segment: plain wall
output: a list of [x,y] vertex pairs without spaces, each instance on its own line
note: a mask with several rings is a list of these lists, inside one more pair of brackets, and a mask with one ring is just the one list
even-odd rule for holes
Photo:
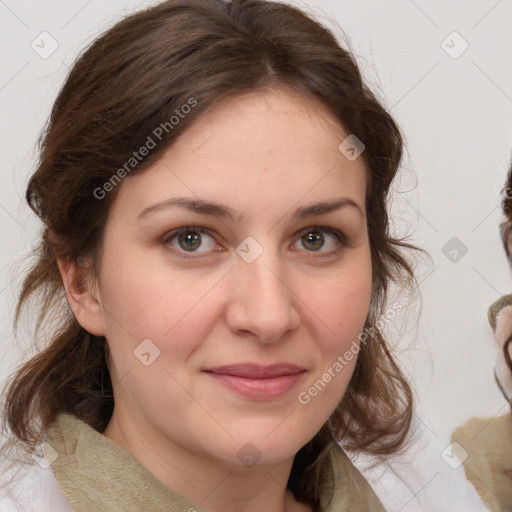
[[[512,30],[512,1],[310,0],[290,3],[301,6],[332,27],[354,53],[369,84],[391,112],[406,136],[407,151],[400,177],[394,187],[392,210],[396,234],[411,233],[411,241],[427,250],[433,260],[420,262],[417,270],[422,311],[416,323],[418,302],[407,310],[404,324],[390,326],[398,342],[397,355],[414,384],[423,421],[447,444],[452,429],[472,416],[493,416],[506,412],[508,407],[493,381],[494,347],[486,310],[499,296],[511,292],[510,273],[499,238],[500,200],[512,149]],[[15,340],[12,325],[14,305],[26,264],[24,259],[35,244],[41,226],[24,201],[26,183],[36,161],[36,142],[71,63],[82,49],[121,16],[149,3],[140,1],[56,0],[42,2],[12,0],[0,3],[1,65],[0,85],[1,123],[0,228],[2,237],[0,279],[0,380],[12,371],[31,343],[23,328]],[[50,39],[41,40],[43,30],[49,33],[59,46],[47,59],[33,51],[31,44],[50,50]],[[461,243],[468,249],[462,258]]]

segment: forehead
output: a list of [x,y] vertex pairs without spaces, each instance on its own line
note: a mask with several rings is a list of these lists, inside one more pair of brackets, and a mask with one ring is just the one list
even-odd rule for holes
[[301,201],[310,202],[328,197],[350,196],[360,201],[363,207],[366,185],[366,172],[362,158],[351,161],[340,152],[339,145],[349,134],[329,110],[317,99],[300,95],[290,90],[275,89],[250,93],[231,98],[219,104],[198,119],[163,155],[153,166],[138,174],[129,177],[123,182],[118,201],[129,201],[135,209],[143,210],[152,201],[163,201],[174,195],[208,199],[232,205],[238,212],[243,212],[251,206],[257,206],[261,212],[267,208],[280,209]]
[[317,160],[319,151],[330,153],[332,157],[339,155],[339,143],[349,135],[340,122],[321,101],[311,96],[302,95],[289,88],[279,88],[256,91],[232,97],[215,106],[205,114],[175,142],[168,152],[174,155],[178,153],[195,153],[201,156],[201,147],[206,146],[213,151],[222,149],[230,159],[238,157],[244,159],[257,156],[260,161],[270,156],[274,162],[287,161],[298,161],[306,157],[306,161]]

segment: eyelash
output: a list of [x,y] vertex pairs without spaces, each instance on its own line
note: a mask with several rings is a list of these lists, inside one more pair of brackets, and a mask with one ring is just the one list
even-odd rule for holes
[[[349,245],[347,238],[345,235],[336,229],[324,226],[311,226],[302,230],[297,234],[297,240],[298,240],[307,233],[314,232],[327,233],[333,235],[339,243],[339,246],[335,249],[326,253],[314,254],[316,251],[309,251],[313,257],[326,257],[341,252],[341,250]],[[213,231],[207,228],[196,226],[188,226],[176,229],[166,234],[163,240],[163,244],[166,245],[182,233],[195,232],[208,235],[215,240],[215,235]],[[180,251],[176,250],[180,256],[189,259],[198,258],[202,256],[194,256],[188,255],[186,251]]]

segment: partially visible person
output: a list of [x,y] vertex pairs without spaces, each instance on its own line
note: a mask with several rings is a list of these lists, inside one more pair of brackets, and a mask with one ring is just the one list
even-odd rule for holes
[[[456,442],[468,453],[464,466],[468,480],[472,483],[484,501],[495,512],[507,512],[512,510],[512,416],[510,406],[506,413],[492,418],[473,418],[454,432],[452,438]],[[495,301],[488,310],[488,317],[496,344],[497,354],[494,374],[496,382],[508,403],[512,405],[512,294],[507,294]],[[510,167],[504,192],[503,207],[504,218],[500,226],[501,236],[509,263],[512,269],[512,166]]]

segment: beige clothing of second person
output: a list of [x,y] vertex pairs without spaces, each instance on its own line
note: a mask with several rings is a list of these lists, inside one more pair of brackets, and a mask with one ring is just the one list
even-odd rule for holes
[[510,512],[512,507],[512,416],[509,412],[508,414],[494,418],[487,418],[483,419],[473,418],[453,433],[452,439],[461,445],[468,454],[464,461],[464,466],[468,480],[473,484],[484,501],[493,512]]

